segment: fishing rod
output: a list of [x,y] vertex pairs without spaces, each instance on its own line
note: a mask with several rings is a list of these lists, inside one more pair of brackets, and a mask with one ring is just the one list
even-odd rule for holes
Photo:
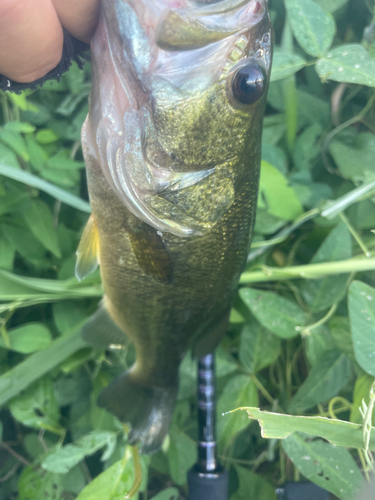
[[198,360],[197,395],[198,417],[198,461],[188,474],[189,500],[228,500],[228,472],[218,463],[217,454],[216,427],[216,391],[215,368],[215,355],[212,353],[203,357]]
[[[188,473],[189,500],[228,500],[228,472],[219,464],[217,456],[216,423],[216,393],[215,354],[211,353],[198,360],[197,395],[198,417],[198,461]],[[310,482],[287,482],[276,489],[277,500],[329,500],[329,492]]]

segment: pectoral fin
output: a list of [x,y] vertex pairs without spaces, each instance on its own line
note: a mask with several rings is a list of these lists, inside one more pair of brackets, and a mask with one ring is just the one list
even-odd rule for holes
[[162,238],[154,228],[142,222],[134,229],[129,230],[129,236],[134,254],[140,267],[147,275],[151,276],[157,281],[169,284],[173,282],[173,266],[167,249]]
[[84,230],[77,252],[77,259],[75,271],[76,276],[79,281],[83,280],[87,275],[96,270],[99,264],[99,238],[98,231],[94,217],[91,215]]

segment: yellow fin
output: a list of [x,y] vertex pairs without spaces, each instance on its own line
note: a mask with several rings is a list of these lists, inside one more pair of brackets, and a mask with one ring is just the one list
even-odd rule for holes
[[77,252],[77,260],[75,270],[76,277],[80,281],[84,279],[87,275],[96,270],[99,264],[99,236],[97,226],[93,215],[91,215],[84,230]]

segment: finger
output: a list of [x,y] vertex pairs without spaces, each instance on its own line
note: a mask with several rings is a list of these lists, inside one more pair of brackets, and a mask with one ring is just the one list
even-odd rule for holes
[[53,5],[50,0],[0,0],[0,73],[13,80],[24,83],[33,81],[43,76],[57,65],[61,59],[63,43],[63,31]]
[[100,0],[52,0],[62,25],[74,36],[88,44],[96,27],[99,12]]

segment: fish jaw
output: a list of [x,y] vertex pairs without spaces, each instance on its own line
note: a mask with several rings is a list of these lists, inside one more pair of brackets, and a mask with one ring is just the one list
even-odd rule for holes
[[[265,0],[226,0],[209,5],[190,1],[154,0],[104,0],[100,22],[92,43],[93,83],[89,117],[89,125],[93,148],[106,179],[115,193],[133,214],[162,233],[168,232],[181,237],[202,235],[218,222],[233,201],[233,188],[226,189],[227,195],[209,224],[197,223],[194,218],[174,216],[171,210],[160,208],[164,193],[199,186],[203,180],[230,166],[229,177],[236,176],[236,166],[253,128],[261,126],[259,109],[264,108],[266,91],[259,101],[251,106],[234,106],[231,97],[231,82],[237,70],[249,61],[254,61],[263,68],[267,87],[271,68],[272,44],[272,30]],[[176,31],[171,22],[177,15]],[[195,22],[193,33],[187,28]],[[161,33],[169,33],[161,42]]]

